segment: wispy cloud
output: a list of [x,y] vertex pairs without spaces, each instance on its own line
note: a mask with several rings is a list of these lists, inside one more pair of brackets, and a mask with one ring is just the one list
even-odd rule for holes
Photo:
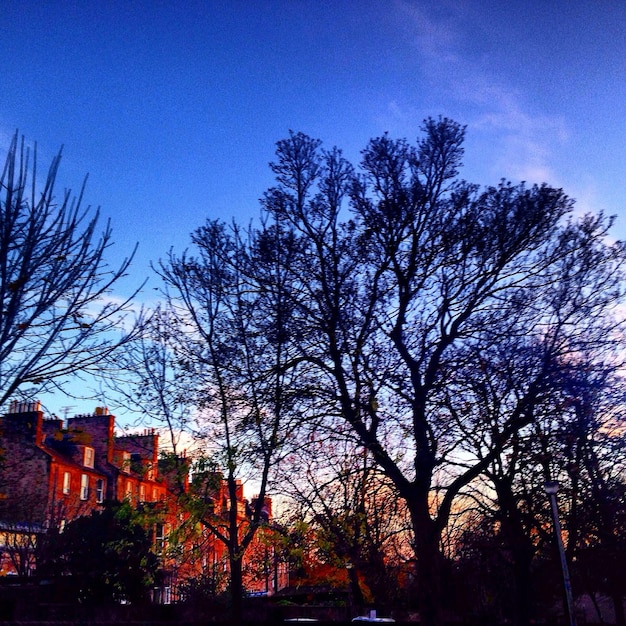
[[[461,60],[458,53],[459,42],[458,38],[459,32],[455,24],[455,14],[445,11],[445,17],[437,17],[422,4],[418,4],[407,0],[397,0],[396,7],[405,25],[415,33],[414,45],[424,58],[437,64],[442,63],[457,63]],[[454,7],[449,6],[446,2],[442,2],[440,6],[445,9],[450,8],[454,12]]]
[[[555,152],[561,149],[570,136],[566,122],[562,117],[535,113],[518,86],[509,84],[501,77],[488,68],[479,54],[466,52],[468,42],[473,38],[486,36],[486,32],[476,31],[481,21],[471,4],[446,2],[427,4],[404,0],[397,0],[395,4],[398,20],[418,54],[421,72],[443,101],[452,103],[449,108],[462,111],[466,118],[458,121],[466,123],[476,142],[487,147],[481,156],[489,162],[481,164],[495,176],[532,182],[548,182],[558,184],[553,166]],[[388,113],[397,119],[413,117],[413,112],[396,99],[388,105]]]

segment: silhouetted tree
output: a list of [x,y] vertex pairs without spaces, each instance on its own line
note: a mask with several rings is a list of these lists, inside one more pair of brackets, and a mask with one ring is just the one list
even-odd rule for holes
[[[287,299],[283,271],[294,251],[283,238],[278,224],[246,239],[241,231],[211,220],[192,235],[193,250],[178,257],[171,253],[167,261],[160,264],[159,272],[167,286],[168,313],[177,324],[178,332],[171,336],[170,349],[176,357],[172,365],[194,381],[195,420],[186,426],[203,454],[195,471],[196,479],[186,498],[192,518],[201,524],[227,548],[234,621],[241,618],[243,587],[243,559],[260,525],[265,523],[264,504],[271,473],[285,451],[297,417],[298,398],[294,379],[298,374],[297,368],[284,366],[290,356],[288,343],[292,313]],[[258,491],[249,509],[245,511],[240,493],[242,481],[247,476],[253,477]],[[204,480],[216,476],[223,477],[227,486],[225,502],[214,503],[216,486]]]
[[[512,582],[509,596],[514,602],[499,608],[513,623],[526,624],[541,610],[535,573],[550,560],[558,564],[544,484],[546,480],[558,479],[561,484],[559,500],[570,568],[576,576],[575,592],[598,593],[600,580],[607,581],[618,568],[606,568],[605,576],[589,575],[594,552],[600,552],[601,536],[614,546],[606,552],[619,556],[619,494],[623,489],[624,445],[620,432],[623,421],[623,383],[618,375],[623,357],[610,329],[596,327],[591,308],[570,312],[581,317],[576,321],[569,316],[572,329],[584,328],[584,333],[566,338],[576,348],[566,361],[554,363],[552,384],[549,393],[543,394],[534,405],[532,422],[512,436],[503,451],[484,472],[485,480],[473,485],[472,497],[481,513],[484,548],[480,558],[493,570],[508,567],[507,578]],[[480,424],[489,424],[491,429],[516,405],[528,377],[521,365],[532,363],[530,356],[509,344],[509,349],[486,360],[475,354],[484,376],[480,381],[468,370],[464,386],[458,385],[449,390],[450,394],[464,397],[467,407],[476,417],[466,437],[478,454],[489,447],[490,436]],[[594,272],[599,276],[608,269],[590,265],[585,271]],[[590,558],[582,570],[579,550]],[[472,535],[465,530],[460,543],[465,546]],[[556,579],[553,588],[557,598],[562,586]],[[596,293],[600,302],[606,297],[606,292],[600,288]],[[492,528],[493,537],[485,541],[485,528]],[[561,311],[559,318],[564,321],[569,318]],[[491,597],[499,595],[493,590]]]
[[[506,182],[482,189],[459,178],[465,129],[449,119],[426,120],[416,146],[384,136],[372,140],[364,150],[358,172],[337,149],[323,150],[320,142],[298,132],[278,142],[273,170],[277,184],[264,194],[262,226],[243,235],[240,229],[212,221],[193,235],[199,256],[172,257],[160,271],[174,294],[172,306],[187,329],[190,365],[206,377],[200,386],[219,438],[234,502],[235,470],[251,450],[262,460],[262,481],[283,453],[294,427],[293,416],[308,427],[323,423],[325,432],[350,430],[357,444],[366,449],[408,509],[418,570],[420,615],[427,626],[438,626],[442,620],[444,556],[440,544],[456,504],[462,506],[468,488],[506,454],[516,436],[535,423],[536,412],[559,386],[559,375],[587,343],[621,340],[620,327],[612,316],[621,300],[626,247],[606,240],[612,221],[601,215],[572,216],[573,202],[559,189]],[[499,381],[493,397],[504,403],[485,415],[469,401],[493,380]],[[491,376],[509,357],[499,380]],[[240,544],[231,549],[235,569]],[[234,521],[229,536],[236,536]]]
[[398,586],[393,580],[393,568],[412,554],[411,539],[404,504],[397,496],[393,487],[372,461],[370,453],[365,449],[356,445],[345,433],[343,438],[338,432],[324,433],[322,425],[316,425],[308,437],[302,437],[300,446],[285,460],[276,487],[294,503],[292,513],[309,522],[316,539],[317,557],[334,568],[347,572],[353,604],[362,608],[373,601],[379,609],[390,608]]
[[54,158],[41,187],[35,149],[32,155],[15,133],[0,178],[0,406],[25,385],[34,385],[38,392],[61,385],[68,375],[101,369],[112,352],[132,336],[132,330],[123,328],[125,315],[130,309],[130,300],[120,300],[111,295],[111,289],[127,272],[132,256],[121,261],[117,269],[110,268],[105,257],[112,245],[112,233],[109,224],[98,234],[99,213],[83,207],[84,183],[75,199],[68,189],[55,198],[55,183],[61,159],[61,152]]
[[[292,363],[305,361],[317,370],[319,384],[312,401],[332,419],[346,421],[407,504],[412,522],[419,578],[420,606],[423,621],[431,626],[441,623],[443,557],[439,545],[457,496],[502,454],[513,436],[533,421],[534,407],[552,390],[555,367],[575,354],[584,336],[584,328],[559,317],[562,312],[575,311],[580,322],[586,309],[609,321],[613,305],[620,300],[625,246],[605,240],[611,221],[601,216],[572,217],[573,202],[558,189],[505,182],[483,190],[458,178],[463,152],[464,128],[449,119],[426,120],[417,148],[385,136],[372,140],[362,154],[360,175],[336,150],[322,151],[319,142],[297,132],[277,144],[277,161],[271,165],[278,183],[262,199],[266,213],[296,240],[298,254],[283,265],[294,315],[290,338],[295,352]],[[477,422],[464,397],[450,392],[472,372],[476,382],[484,379],[481,360],[488,361],[498,346],[502,353],[511,348],[527,354],[524,383],[496,423]],[[466,439],[476,425],[488,440],[478,453]],[[602,274],[579,271],[588,264],[600,264]],[[604,304],[598,302],[597,289],[605,292]],[[545,307],[559,300],[567,305]]]
[[601,594],[611,598],[617,624],[623,626],[626,622],[623,600],[626,595],[626,579],[620,565],[626,557],[626,479],[626,447],[624,443],[624,379],[620,372],[619,362],[615,357],[600,365],[583,359],[580,367],[564,378],[561,410],[565,417],[555,434],[556,444],[553,448],[550,460],[553,470],[564,485],[563,514],[567,538],[566,552],[573,563],[572,572],[577,584],[592,597]]

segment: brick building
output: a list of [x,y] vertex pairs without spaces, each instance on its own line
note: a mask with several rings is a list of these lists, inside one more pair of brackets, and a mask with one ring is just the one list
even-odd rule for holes
[[147,430],[143,434],[118,437],[114,435],[114,416],[105,408],[97,408],[93,415],[81,415],[68,419],[66,426],[61,419],[45,419],[38,403],[13,403],[0,422],[0,439],[3,457],[3,469],[0,481],[0,489],[4,497],[0,502],[0,520],[47,525],[56,524],[62,526],[64,522],[85,514],[102,505],[105,500],[122,500],[127,498],[134,502],[157,502],[167,498],[168,484],[158,475],[158,434]]
[[[128,500],[135,504],[167,501],[170,494],[168,481],[159,475],[158,460],[158,435],[152,429],[138,435],[114,436],[115,418],[106,408],[97,408],[93,415],[80,415],[68,419],[66,425],[60,418],[45,419],[38,402],[24,403],[12,402],[8,412],[0,420],[0,452],[2,459],[0,478],[0,575],[15,574],[30,576],[36,568],[35,555],[38,538],[50,528],[62,530],[67,522],[102,508],[105,502]],[[158,524],[154,534],[163,533],[171,515],[166,505],[162,524]],[[161,576],[166,588],[160,595],[167,598],[169,576]]]
[[[168,536],[172,528],[179,528],[186,518],[184,512],[178,510],[176,494],[189,489],[188,459],[178,459],[184,472],[178,472],[159,461],[159,435],[152,429],[139,434],[115,436],[115,417],[105,408],[97,408],[92,415],[79,415],[66,420],[45,418],[38,402],[24,403],[12,402],[8,412],[0,420],[0,575],[15,574],[30,576],[36,567],[34,556],[37,538],[49,528],[62,529],[67,522],[101,508],[106,501],[129,501],[137,506],[161,502],[162,516],[153,529],[156,552],[162,555],[161,587],[153,591],[159,602],[172,601],[172,587],[186,578],[219,571],[227,576],[226,551],[222,543],[202,530],[190,537],[184,550],[185,556],[174,559],[165,556]],[[216,513],[226,513],[229,505],[226,484],[217,473],[208,484],[206,496]],[[270,582],[267,577],[251,576],[246,587],[258,591],[272,591],[279,587],[273,574]],[[243,485],[239,484],[237,491],[238,516],[244,525],[250,507],[243,496]],[[271,515],[271,501],[268,497],[266,504],[268,520]]]

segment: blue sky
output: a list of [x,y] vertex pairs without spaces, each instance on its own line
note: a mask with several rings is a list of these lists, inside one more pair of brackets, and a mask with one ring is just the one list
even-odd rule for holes
[[464,177],[485,185],[503,178],[558,185],[578,201],[578,209],[618,214],[615,237],[626,238],[626,3],[621,0],[460,1],[426,0],[156,1],[56,1],[4,0],[0,14],[0,151],[4,151],[15,128],[38,145],[42,165],[64,144],[60,184],[76,188],[89,172],[86,200],[112,219],[116,255],[125,256],[138,241],[140,248],[131,278],[135,285],[150,275],[149,263],[165,256],[170,247],[180,252],[188,245],[189,233],[210,217],[246,221],[259,215],[258,199],[273,180],[267,164],[273,157],[275,142],[294,129],[340,147],[355,162],[369,138],[385,133],[415,141],[424,117],[446,115],[468,126]]

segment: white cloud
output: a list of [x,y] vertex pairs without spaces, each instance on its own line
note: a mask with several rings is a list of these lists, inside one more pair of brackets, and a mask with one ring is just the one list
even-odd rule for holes
[[445,18],[438,19],[422,5],[403,0],[397,0],[396,9],[400,15],[402,20],[415,33],[414,45],[425,58],[436,64],[447,63],[458,63],[460,59],[457,52],[458,42],[458,30],[452,25],[457,21],[453,19],[458,13],[459,8],[441,1],[441,6],[447,9]]
[[[480,33],[470,33],[469,29],[481,21],[471,14],[471,5],[445,2],[427,5],[415,3],[408,0],[398,0],[395,5],[403,29],[408,30],[413,45],[420,55],[420,69],[430,82],[434,91],[443,93],[443,101],[452,103],[449,108],[462,111],[465,118],[457,120],[467,125],[473,142],[481,146],[480,155],[468,154],[469,158],[481,158],[481,167],[497,180],[502,177],[517,181],[558,183],[553,164],[555,153],[563,148],[571,136],[563,117],[535,113],[526,101],[525,96],[487,68],[482,57],[464,53],[463,44]],[[389,104],[387,113],[396,121],[415,118],[411,107],[396,100]]]

